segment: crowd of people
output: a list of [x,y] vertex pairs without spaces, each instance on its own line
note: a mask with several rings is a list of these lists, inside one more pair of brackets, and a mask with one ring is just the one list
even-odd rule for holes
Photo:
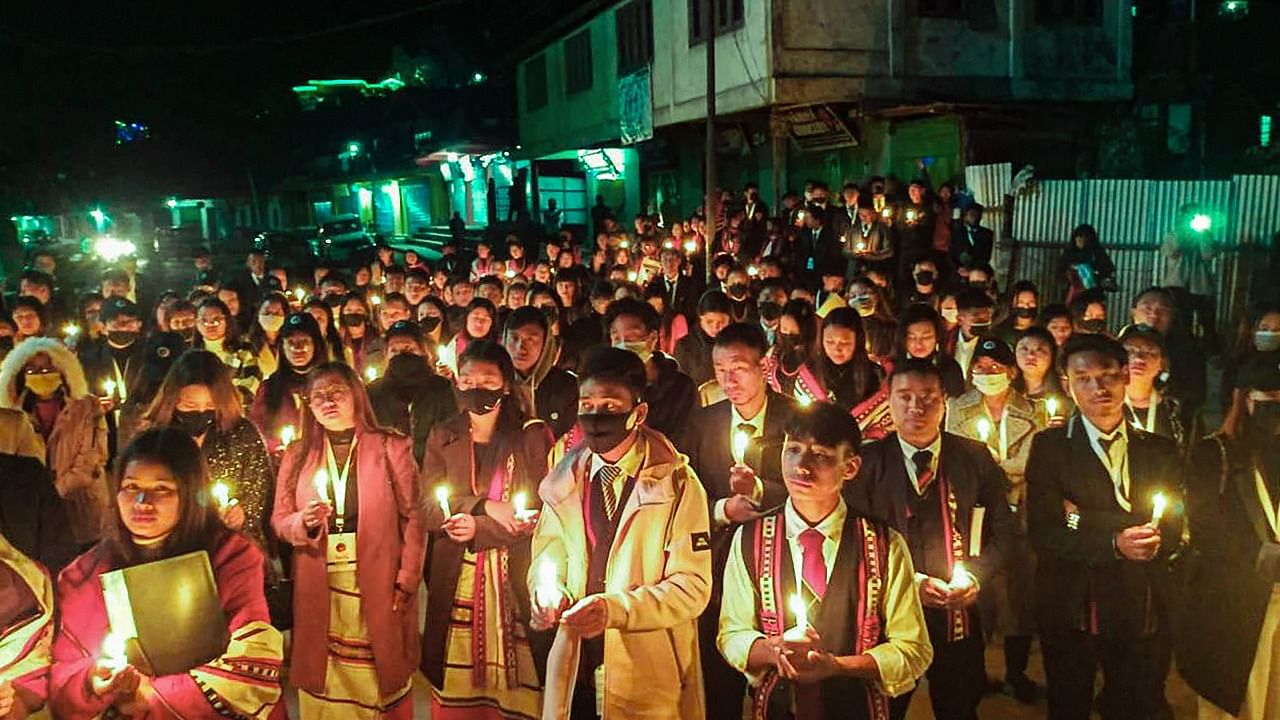
[[[922,178],[895,198],[879,177],[839,191],[814,181],[771,214],[754,185],[685,221],[640,214],[629,229],[603,211],[582,243],[569,226],[552,236],[446,244],[439,260],[382,245],[369,265],[286,268],[256,248],[228,272],[202,252],[185,278],[153,276],[127,258],[81,296],[61,287],[56,253],[36,252],[0,325],[0,610],[0,718],[21,718],[47,704],[56,717],[285,717],[282,685],[295,687],[302,718],[412,718],[415,674],[428,680],[432,718],[903,718],[922,679],[936,718],[971,720],[990,691],[1032,704],[1043,691],[1053,720],[1172,718],[1164,681],[1178,671],[1200,697],[1201,718],[1275,718],[1280,711],[1280,442],[1280,308],[1257,308],[1231,347],[1215,348],[1191,330],[1176,288],[1148,287],[1133,295],[1130,317],[1106,317],[1112,265],[1087,225],[1065,243],[1061,290],[1015,279],[999,287],[982,207]],[[146,662],[107,653],[116,620],[100,579],[106,573],[198,551],[208,554],[230,639],[224,653],[175,676],[150,673]],[[1224,364],[1223,408],[1206,408],[1206,353]],[[985,647],[1002,642],[1004,677],[989,681]],[[1036,641],[1044,658],[1045,689],[1027,674]]]

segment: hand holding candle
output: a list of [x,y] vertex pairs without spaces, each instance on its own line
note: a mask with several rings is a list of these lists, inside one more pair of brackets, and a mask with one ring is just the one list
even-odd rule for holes
[[329,497],[328,490],[329,480],[327,471],[323,469],[317,471],[313,479],[313,485],[316,492],[319,497],[321,502],[328,504],[331,502]]
[[788,601],[788,606],[795,620],[795,624],[784,632],[783,637],[784,641],[798,643],[807,641],[809,624],[807,617],[807,606],[799,593],[791,595]]
[[1057,398],[1053,396],[1049,396],[1045,401],[1046,413],[1049,419],[1057,418],[1058,408],[1058,402]]
[[551,609],[556,608],[560,605],[562,597],[560,590],[556,565],[550,558],[545,557],[539,562],[535,590],[535,600],[538,606],[545,609]]
[[102,388],[103,386],[104,395],[109,398],[115,398],[117,384],[114,379],[108,379],[103,382]]
[[953,567],[951,579],[949,583],[949,588],[953,591],[962,591],[967,590],[973,586],[974,582],[974,578],[966,568],[962,561],[956,561]]
[[367,383],[371,383],[377,380],[379,375],[378,370],[375,366],[370,365],[366,367],[364,374]]
[[101,663],[115,673],[120,672],[128,665],[127,650],[127,638],[117,633],[108,632],[103,641],[100,658]]
[[515,519],[521,522],[528,522],[535,518],[536,512],[528,508],[528,497],[526,492],[521,491],[514,494],[513,499],[514,515]]
[[287,448],[296,439],[296,431],[294,425],[287,425],[282,427],[279,433],[280,447],[282,450]]
[[736,464],[741,465],[745,464],[745,456],[750,444],[751,437],[744,430],[736,430],[733,436],[732,443],[732,452],[733,458]]
[[1158,528],[1167,506],[1167,500],[1165,496],[1162,492],[1156,492],[1152,497],[1152,516],[1150,524],[1153,528]]
[[210,493],[220,509],[226,509],[231,507],[238,503],[238,500],[232,498],[229,486],[225,482],[219,481],[213,484],[210,489]]
[[452,515],[449,504],[449,488],[444,485],[440,485],[435,488],[435,498],[446,520]]
[[978,418],[976,428],[980,440],[985,443],[988,441],[992,430],[990,421],[986,418]]

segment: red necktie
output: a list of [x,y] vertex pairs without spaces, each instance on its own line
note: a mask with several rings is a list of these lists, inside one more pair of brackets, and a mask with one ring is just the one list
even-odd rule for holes
[[827,574],[822,549],[825,536],[818,530],[810,528],[803,531],[798,537],[802,550],[802,582],[819,601],[824,597],[827,587]]
[[931,451],[925,450],[915,452],[912,459],[916,468],[917,474],[917,485],[922,495],[934,478],[934,473],[931,467],[933,455]]

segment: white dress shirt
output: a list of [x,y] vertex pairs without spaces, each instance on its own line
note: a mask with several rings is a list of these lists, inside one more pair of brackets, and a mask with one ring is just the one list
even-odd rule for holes
[[1103,451],[1099,438],[1104,434],[1082,414],[1080,418],[1093,451],[1108,473],[1113,484],[1115,496],[1118,505],[1127,512],[1133,511],[1129,496],[1130,490],[1130,476],[1128,462],[1127,424],[1122,420],[1112,434],[1116,439],[1111,446],[1110,455]]
[[[752,436],[753,441],[760,438],[764,435],[764,420],[767,410],[767,398],[765,403],[755,416],[749,420],[742,417],[737,407],[731,404],[731,415],[727,440],[731,447],[737,431],[742,424],[751,425],[753,429]],[[732,523],[726,514],[725,507],[729,498],[721,498],[713,503],[713,521],[718,526],[726,526]],[[761,500],[763,493],[762,482],[757,477],[756,491],[750,499],[757,503]]]

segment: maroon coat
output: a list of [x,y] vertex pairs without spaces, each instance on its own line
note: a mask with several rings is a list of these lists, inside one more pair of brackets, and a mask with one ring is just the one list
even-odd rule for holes
[[[418,666],[420,643],[418,632],[416,600],[425,554],[425,533],[421,518],[417,467],[409,438],[385,433],[357,431],[356,481],[358,485],[357,575],[381,693],[389,694],[403,687]],[[319,499],[311,480],[323,465],[323,444],[308,453],[302,443],[296,443],[285,453],[278,478],[272,526],[280,539],[294,546],[294,626],[290,676],[293,684],[314,694],[323,692],[326,677],[329,594],[325,527],[312,536],[303,527],[301,510],[312,500]],[[407,606],[393,612],[394,590],[398,584],[413,596]]]

